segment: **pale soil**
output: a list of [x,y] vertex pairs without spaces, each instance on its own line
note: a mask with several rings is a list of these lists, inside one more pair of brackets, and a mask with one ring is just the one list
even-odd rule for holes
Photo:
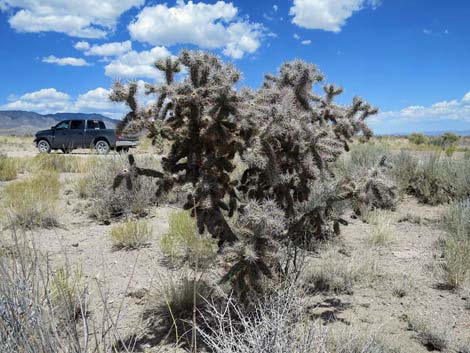
[[[436,242],[446,234],[439,223],[443,207],[432,207],[419,204],[413,198],[405,198],[394,213],[389,213],[393,232],[392,243],[373,248],[366,241],[372,226],[357,219],[350,219],[350,225],[342,228],[341,242],[344,252],[351,255],[367,253],[377,259],[378,275],[375,279],[353,286],[353,294],[329,295],[317,295],[309,298],[306,308],[313,318],[320,318],[332,325],[356,325],[368,332],[377,331],[403,352],[416,353],[428,351],[415,339],[415,333],[407,329],[406,317],[418,316],[437,326],[443,326],[452,338],[451,349],[470,339],[470,310],[465,309],[465,302],[469,300],[462,292],[439,289],[439,281],[430,269],[438,263],[441,254]],[[61,178],[62,184],[60,216],[61,227],[52,229],[42,229],[31,232],[40,249],[49,255],[52,266],[57,268],[67,263],[82,270],[90,287],[90,315],[97,317],[102,308],[98,286],[106,293],[106,302],[113,317],[119,316],[119,330],[122,338],[142,330],[143,326],[140,317],[144,307],[142,298],[129,293],[151,291],[158,286],[161,279],[171,275],[179,269],[170,269],[164,265],[158,239],[168,230],[168,214],[174,210],[169,206],[152,209],[147,219],[153,229],[153,237],[148,247],[133,251],[113,250],[109,235],[112,225],[100,225],[81,211],[80,203],[71,184],[78,174],[63,174]],[[393,290],[404,276],[408,278],[410,286],[405,297],[399,298],[393,294]],[[27,147],[22,151],[7,151],[9,156],[36,154],[34,147]],[[423,223],[417,224],[407,221],[397,222],[407,214],[420,217]],[[321,254],[312,261],[321,261]],[[1,145],[0,152],[6,149]]]

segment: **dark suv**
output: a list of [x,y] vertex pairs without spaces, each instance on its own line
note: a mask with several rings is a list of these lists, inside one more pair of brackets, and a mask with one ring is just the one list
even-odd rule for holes
[[129,148],[139,146],[139,141],[138,137],[133,137],[116,135],[114,129],[107,129],[104,122],[100,120],[64,120],[47,130],[40,131],[35,134],[34,142],[41,153],[49,153],[53,150],[61,150],[65,153],[70,153],[73,149],[86,148],[95,148],[99,154],[106,154],[111,150],[115,150],[118,152],[124,152],[129,150]]

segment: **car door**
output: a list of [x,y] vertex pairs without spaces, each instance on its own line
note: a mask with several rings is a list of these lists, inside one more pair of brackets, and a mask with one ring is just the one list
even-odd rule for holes
[[66,146],[67,142],[69,129],[70,125],[70,120],[65,120],[67,121],[62,121],[55,126],[54,129],[54,139],[52,144],[52,148],[56,149],[59,148],[63,148]]
[[98,120],[87,120],[86,125],[86,130],[85,134],[84,147],[87,148],[94,148],[93,143],[98,135],[100,129]]
[[70,123],[70,127],[68,133],[67,148],[70,149],[79,148],[83,148],[85,145],[85,133],[84,135],[85,121],[83,120],[72,120]]

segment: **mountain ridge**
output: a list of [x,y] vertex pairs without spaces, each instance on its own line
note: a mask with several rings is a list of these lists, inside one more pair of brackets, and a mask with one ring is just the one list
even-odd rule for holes
[[101,114],[93,113],[76,113],[64,112],[49,114],[40,114],[35,112],[19,110],[0,110],[0,135],[24,135],[33,134],[37,131],[47,129],[56,124],[61,120],[74,119],[99,119],[104,121],[109,128],[114,128],[118,121],[118,120],[107,117]]

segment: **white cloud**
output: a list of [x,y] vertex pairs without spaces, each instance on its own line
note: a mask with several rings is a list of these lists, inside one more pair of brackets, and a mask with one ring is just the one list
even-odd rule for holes
[[427,29],[423,29],[422,32],[427,35],[428,35],[432,34],[432,30]]
[[10,26],[19,32],[38,32],[51,31],[65,33],[71,36],[86,38],[102,38],[115,28],[117,21],[121,14],[133,7],[139,6],[143,5],[145,0],[69,0],[65,1],[53,0],[0,0],[0,10],[11,13],[9,20]]
[[40,113],[45,113],[53,111],[56,112],[64,111],[70,104],[70,97],[68,94],[58,91],[54,88],[41,89],[41,90],[25,94],[19,97],[11,96],[8,99],[10,102],[0,107],[3,110],[23,110],[34,111]]
[[61,66],[88,66],[90,65],[87,61],[82,58],[67,57],[59,58],[52,55],[50,56],[42,58],[42,62],[54,64]]
[[80,41],[76,43],[75,42],[74,48],[78,50],[88,50],[90,47],[89,43],[85,41]]
[[273,5],[273,9],[276,13],[278,10],[278,6],[277,5]]
[[264,29],[261,24],[248,22],[237,18],[238,9],[233,4],[222,1],[212,4],[178,1],[175,7],[169,7],[165,4],[146,7],[139,13],[136,20],[127,27],[133,39],[156,45],[193,44],[202,48],[211,49],[222,48],[224,54],[236,58],[240,58],[246,53],[252,53],[259,48]]
[[374,7],[380,5],[380,0],[294,0],[294,4],[290,10],[290,15],[293,16],[292,22],[300,27],[311,29],[319,29],[327,31],[337,32],[341,32],[341,27],[345,24],[347,19],[352,16],[353,13],[362,9],[366,6],[369,5]]
[[300,36],[299,35],[295,33],[293,36],[294,39],[299,40],[300,40]]
[[115,78],[152,78],[158,81],[163,79],[162,73],[155,69],[153,65],[157,59],[169,57],[172,54],[164,47],[155,47],[150,50],[141,52],[131,51],[120,56],[111,61],[108,65],[105,66],[105,75]]
[[443,121],[453,121],[470,122],[470,92],[466,93],[462,99],[457,99],[449,101],[444,101],[433,104],[429,106],[420,106],[418,105],[406,107],[399,111],[392,111],[381,113],[377,116],[372,118],[371,121],[378,123],[394,123],[398,124],[409,123],[427,123]]
[[100,45],[94,45],[90,47],[88,43],[88,48],[84,45],[79,45],[85,49],[77,48],[78,42],[75,47],[80,50],[85,50],[85,55],[90,56],[118,56],[130,51],[132,48],[132,44],[130,40],[122,42],[115,42],[107,43]]
[[300,42],[302,43],[300,44],[305,45],[309,45],[313,42],[310,40],[304,40]]
[[0,106],[1,110],[21,110],[32,111],[44,114],[60,112],[98,113],[113,118],[121,118],[128,110],[123,103],[117,103],[109,101],[110,90],[100,87],[96,88],[79,95],[75,100],[69,94],[59,91],[54,88],[48,88],[33,92],[27,93],[19,97],[14,96],[10,96],[7,104]]

